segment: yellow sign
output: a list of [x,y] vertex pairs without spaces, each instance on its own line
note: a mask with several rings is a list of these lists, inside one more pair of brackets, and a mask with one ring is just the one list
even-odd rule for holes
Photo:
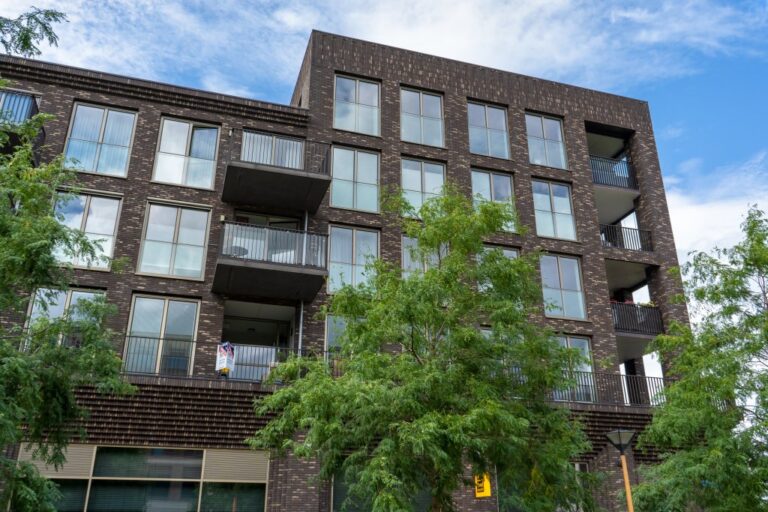
[[486,473],[481,476],[474,476],[475,484],[475,497],[478,498],[491,497],[491,484],[489,475],[490,474]]

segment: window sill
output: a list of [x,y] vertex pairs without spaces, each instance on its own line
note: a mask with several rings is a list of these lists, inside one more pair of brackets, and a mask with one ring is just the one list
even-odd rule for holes
[[574,243],[580,245],[584,243],[582,242],[577,239],[566,239],[562,238],[545,236],[536,234],[538,235],[535,235],[539,238],[546,240],[560,241],[565,242]]
[[336,206],[329,204],[329,207],[336,210],[347,211],[351,212],[368,214],[375,215],[381,215],[381,212],[379,210],[375,211],[359,209],[346,207]]
[[559,171],[563,171],[570,172],[570,169],[567,167],[564,168],[552,166],[544,164],[540,164],[532,162],[529,161],[528,163],[533,166],[546,169],[551,169]]
[[205,277],[197,278],[186,277],[182,276],[178,276],[163,274],[158,274],[142,272],[134,272],[134,275],[145,277],[161,278],[168,279],[172,279],[185,281],[196,282],[205,282]]
[[333,126],[333,129],[340,132],[358,135],[362,135],[368,137],[375,137],[373,138],[383,139],[383,136],[379,134],[367,134],[369,133],[355,131],[342,128],[338,128],[335,126]]
[[156,180],[153,178],[150,182],[154,184],[166,185],[176,187],[185,188],[203,191],[210,192],[215,192],[215,188],[209,188],[192,186],[183,184],[168,182],[164,182]]
[[493,159],[507,162],[511,162],[511,158],[509,157],[503,157],[485,154],[476,153],[469,150],[470,155],[482,157],[487,158],[493,158]]
[[102,173],[97,172],[93,171],[89,171],[76,168],[67,167],[63,167],[67,170],[76,172],[80,174],[103,177],[120,179],[125,180],[127,179],[127,173],[124,175],[118,175]]

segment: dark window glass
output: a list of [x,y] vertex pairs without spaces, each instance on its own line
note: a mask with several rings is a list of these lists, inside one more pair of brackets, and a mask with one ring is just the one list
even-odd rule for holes
[[203,454],[202,450],[144,449],[108,447],[98,447],[93,475],[97,477],[130,477],[141,478],[145,477],[183,479],[200,479]]
[[64,479],[55,481],[61,494],[61,498],[55,502],[55,507],[58,512],[80,512],[84,509],[87,489],[88,480],[73,480]]
[[200,512],[227,512],[231,511],[244,512],[263,512],[265,509],[265,484],[227,483],[204,483],[201,502]]
[[92,480],[88,506],[89,512],[141,512],[145,511],[160,512],[193,512],[197,511],[198,491],[198,482],[176,482],[162,481],[158,482],[144,481],[118,481]]

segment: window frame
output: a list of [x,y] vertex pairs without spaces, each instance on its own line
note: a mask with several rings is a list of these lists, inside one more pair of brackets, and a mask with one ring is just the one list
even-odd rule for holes
[[[331,179],[329,201],[329,206],[333,208],[351,211],[356,211],[377,214],[381,214],[381,152],[340,145],[332,145],[330,149],[331,156],[330,175]],[[354,153],[353,162],[353,179],[351,182],[353,185],[353,207],[333,205],[333,180],[336,179],[349,182],[350,181],[334,177],[335,148],[347,151],[351,151]],[[370,210],[357,207],[357,188],[355,185],[359,183],[357,179],[358,175],[358,156],[361,152],[377,156],[376,157],[376,210]]]
[[340,347],[338,345],[333,348],[329,346],[329,334],[331,330],[330,325],[333,318],[340,319],[344,324],[344,331],[347,327],[346,319],[345,321],[340,315],[327,314],[324,324],[325,328],[324,335],[324,350],[327,359],[331,352],[337,353]]
[[154,375],[162,376],[160,369],[167,327],[167,322],[169,305],[171,301],[193,303],[196,305],[195,322],[193,328],[193,339],[187,342],[191,344],[189,366],[187,373],[187,377],[193,374],[195,358],[197,346],[197,341],[202,303],[202,299],[181,297],[166,295],[155,295],[143,293],[133,293],[131,297],[130,308],[126,332],[126,340],[123,346],[121,357],[123,365],[125,364],[129,344],[128,340],[132,338],[151,338],[142,336],[134,336],[131,332],[132,323],[134,318],[135,304],[137,298],[143,298],[164,301],[161,317],[161,327],[158,339]]
[[125,172],[121,175],[104,173],[93,170],[86,170],[65,165],[66,168],[82,173],[115,178],[127,179],[131,161],[133,148],[136,135],[136,130],[138,118],[138,111],[120,107],[114,107],[96,103],[76,100],[73,104],[66,136],[62,153],[66,159],[78,106],[84,106],[102,109],[103,111],[99,132],[99,138],[95,160],[97,164],[101,150],[108,112],[111,110],[118,112],[133,114],[133,123],[131,129],[131,135],[128,147],[128,154],[125,166]]
[[[94,197],[117,200],[118,202],[117,211],[112,235],[113,239],[112,250],[112,254],[108,257],[109,261],[107,267],[93,267],[89,265],[77,265],[70,263],[73,268],[101,272],[111,272],[111,265],[114,258],[115,249],[117,245],[118,228],[120,221],[123,203],[123,196],[115,194],[105,193],[98,191],[91,191],[87,189],[72,195],[81,196],[85,196],[88,198],[83,212],[87,213],[90,206],[91,200]],[[86,233],[84,229],[88,219],[88,215],[83,215],[81,222],[80,232]],[[70,191],[63,190],[59,193],[71,194]],[[58,198],[55,202],[54,209],[58,203]]]
[[[189,188],[200,190],[213,191],[216,189],[216,183],[221,131],[221,126],[213,123],[182,118],[178,118],[173,116],[163,115],[160,120],[160,123],[153,160],[151,179],[152,183]],[[160,149],[162,142],[164,123],[168,120],[190,125],[187,135],[184,155],[180,155],[172,153],[162,153],[166,154],[184,157],[184,165],[182,171],[182,182],[178,183],[163,181],[156,179],[157,166],[159,161],[158,156],[161,152]],[[195,127],[209,128],[213,128],[217,130],[216,138],[211,175],[211,187],[203,187],[191,185],[184,183],[187,179],[192,138]]]
[[[363,78],[342,73],[334,73],[333,84],[333,89],[332,128],[341,131],[375,137],[382,137],[381,133],[382,123],[381,115],[382,109],[382,83],[373,79]],[[377,97],[378,120],[376,133],[366,133],[358,129],[358,108],[360,104],[359,99],[359,82],[369,83],[377,86]],[[351,130],[346,128],[341,128],[336,126],[337,80],[340,77],[346,79],[355,81],[355,100],[353,104],[355,105],[355,129]],[[370,107],[368,104],[364,106]]]
[[[331,282],[331,276],[330,272],[333,261],[331,260],[332,250],[332,230],[335,228],[351,230],[353,235],[352,240],[352,262],[350,263],[354,269],[358,264],[356,261],[357,231],[364,231],[376,234],[376,252],[375,259],[381,259],[381,231],[374,228],[354,226],[342,224],[329,224],[328,229],[328,248],[327,255],[329,275],[326,287],[326,294],[331,295],[338,290],[330,290]],[[345,283],[340,286],[348,285],[357,286],[361,283]]]
[[[213,211],[210,206],[175,202],[164,200],[157,200],[149,199],[146,203],[138,257],[135,268],[134,274],[143,276],[160,277],[201,282],[205,281],[205,277],[210,237],[211,219]],[[179,276],[172,274],[161,274],[149,272],[145,272],[140,270],[145,248],[146,236],[146,232],[148,227],[150,210],[152,205],[171,207],[178,209],[174,229],[174,240],[172,243],[174,247],[169,264],[169,271],[172,270],[176,254],[175,249],[177,245],[179,225],[181,216],[179,211],[183,209],[197,210],[206,212],[207,218],[203,247],[202,265],[200,277]]]
[[[72,286],[62,290],[54,288],[39,287],[35,288],[34,292],[30,295],[31,298],[27,307],[24,323],[24,329],[26,333],[30,329],[32,320],[32,314],[37,298],[38,291],[42,289],[65,292],[65,298],[62,315],[60,318],[69,316],[70,312],[72,296],[74,292],[89,293],[95,296],[101,295],[106,299],[107,294],[106,290],[101,289]],[[57,345],[61,345],[64,340],[64,334],[57,335]]]
[[[510,134],[509,111],[507,107],[476,100],[467,99],[467,120],[468,148],[470,154],[505,160],[511,160]],[[488,107],[504,111],[505,131],[505,142],[506,156],[499,156],[491,154],[491,148],[489,130],[500,131],[489,127],[488,118]],[[485,131],[488,148],[488,153],[480,153],[472,151],[471,142],[471,127],[479,128],[481,127],[471,124],[469,112],[471,104],[483,107],[485,124],[483,128]]]
[[[445,163],[431,160],[401,156],[400,175],[400,185],[401,191],[419,192],[421,195],[421,204],[417,209],[415,205],[412,205],[416,211],[416,215],[418,218],[418,211],[428,198],[436,197],[442,196],[446,185],[447,177],[447,167]],[[428,164],[442,167],[442,183],[441,190],[438,194],[434,194],[425,192],[425,177],[424,164]],[[403,184],[404,170],[403,164],[406,160],[419,163],[420,179],[420,186],[421,190],[417,191],[412,189],[406,189]],[[425,194],[430,194],[430,197],[425,197]]]
[[[514,210],[516,210],[516,201],[514,173],[508,172],[501,172],[474,167],[470,167],[470,185],[472,185],[472,175],[475,173],[487,175],[489,179],[491,199],[482,199],[484,200],[500,204],[504,204],[506,202],[493,199],[495,187],[493,177],[496,176],[500,176],[509,179],[511,195],[509,202]],[[513,221],[510,226],[504,226],[503,231],[507,233],[518,233],[518,229],[517,222]],[[475,196],[479,194],[472,189],[472,195],[473,203],[477,205],[477,200]]]
[[[526,144],[529,156],[528,164],[561,170],[570,171],[568,157],[566,147],[566,143],[564,127],[564,118],[552,115],[529,111],[525,111],[524,114],[526,118],[530,116],[539,118],[541,121],[542,133],[544,137],[539,137],[529,134],[527,128],[527,118],[526,121]],[[545,155],[547,163],[543,164],[538,163],[534,163],[531,159],[530,145],[528,143],[528,139],[532,137],[539,140],[544,141]],[[549,153],[546,147],[546,141],[556,142],[561,143],[563,150],[563,167],[554,166],[550,164]],[[561,141],[556,141],[546,138],[546,133],[544,129],[544,119],[556,121],[559,123]]]
[[[442,148],[446,148],[445,118],[444,95],[442,94],[406,86],[400,86],[400,140],[404,142],[432,147]],[[408,140],[404,137],[403,128],[403,120],[404,116],[415,116],[415,114],[404,112],[403,91],[419,94],[419,108],[420,112],[417,117],[419,118],[419,141]],[[441,140],[439,145],[435,145],[424,142],[424,123],[423,121],[425,117],[429,119],[439,119],[441,128]],[[424,95],[434,96],[440,99],[440,117],[438,118],[424,115],[424,105],[423,101]]]
[[[531,179],[531,191],[534,198],[532,203],[534,212],[534,225],[536,229],[536,237],[574,242],[579,242],[575,211],[573,203],[573,188],[571,184],[562,182],[539,179]],[[552,189],[553,184],[565,187],[568,191],[568,198],[571,212],[570,215],[573,226],[574,238],[564,238],[558,235],[557,224],[555,221],[555,215],[560,213],[555,211],[554,204],[554,195]],[[550,210],[546,211],[542,210],[536,208],[534,187],[536,183],[547,184]],[[538,223],[535,217],[539,212],[547,212],[551,219],[554,233],[553,236],[539,234]]]
[[[582,258],[578,256],[574,256],[552,253],[546,253],[541,255],[539,265],[539,269],[541,281],[544,312],[544,317],[552,319],[559,319],[577,321],[589,321],[589,316],[587,306],[586,292],[584,285],[583,273],[581,263]],[[563,274],[561,263],[561,259],[570,259],[576,261],[580,288],[579,290],[574,290],[562,288]],[[558,278],[560,288],[550,288],[545,286],[541,262],[544,257],[551,257],[556,258],[557,262]],[[580,293],[581,303],[584,313],[584,317],[574,317],[565,315],[565,302],[563,298],[563,290],[570,291],[577,291]],[[557,290],[560,294],[560,298],[563,305],[563,315],[552,314],[549,309],[545,301],[544,292],[546,289],[553,290]]]

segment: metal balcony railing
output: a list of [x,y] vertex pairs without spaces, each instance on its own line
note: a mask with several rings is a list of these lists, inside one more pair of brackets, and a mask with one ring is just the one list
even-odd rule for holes
[[572,383],[570,387],[553,392],[553,399],[557,401],[591,403],[609,405],[640,406],[656,406],[664,402],[663,392],[665,380],[659,377],[651,377],[636,375],[622,375],[618,373],[577,371],[568,372],[567,376]]
[[8,124],[20,124],[38,113],[37,103],[32,95],[13,91],[0,91],[0,122]]
[[640,334],[651,335],[657,335],[663,333],[663,324],[660,309],[655,306],[621,303],[611,303],[613,317],[614,329],[617,331]]
[[637,189],[638,187],[634,172],[627,160],[618,160],[604,157],[594,156],[590,156],[590,164],[594,183],[604,185],[633,189]]
[[194,355],[195,340],[186,339],[163,338],[136,336],[128,335],[126,339],[123,360],[123,372],[134,374],[149,374],[169,376],[187,376],[191,374]]
[[326,269],[327,235],[241,223],[225,222],[224,225],[221,255],[226,257],[286,265],[303,266]]
[[653,251],[652,245],[651,232],[649,231],[619,226],[620,225],[600,225],[600,230],[603,246],[640,251]]
[[331,147],[327,144],[280,136],[272,134],[249,131],[245,130],[243,134],[243,140],[241,154],[241,161],[289,169],[301,170],[323,174],[328,174],[328,155]]

